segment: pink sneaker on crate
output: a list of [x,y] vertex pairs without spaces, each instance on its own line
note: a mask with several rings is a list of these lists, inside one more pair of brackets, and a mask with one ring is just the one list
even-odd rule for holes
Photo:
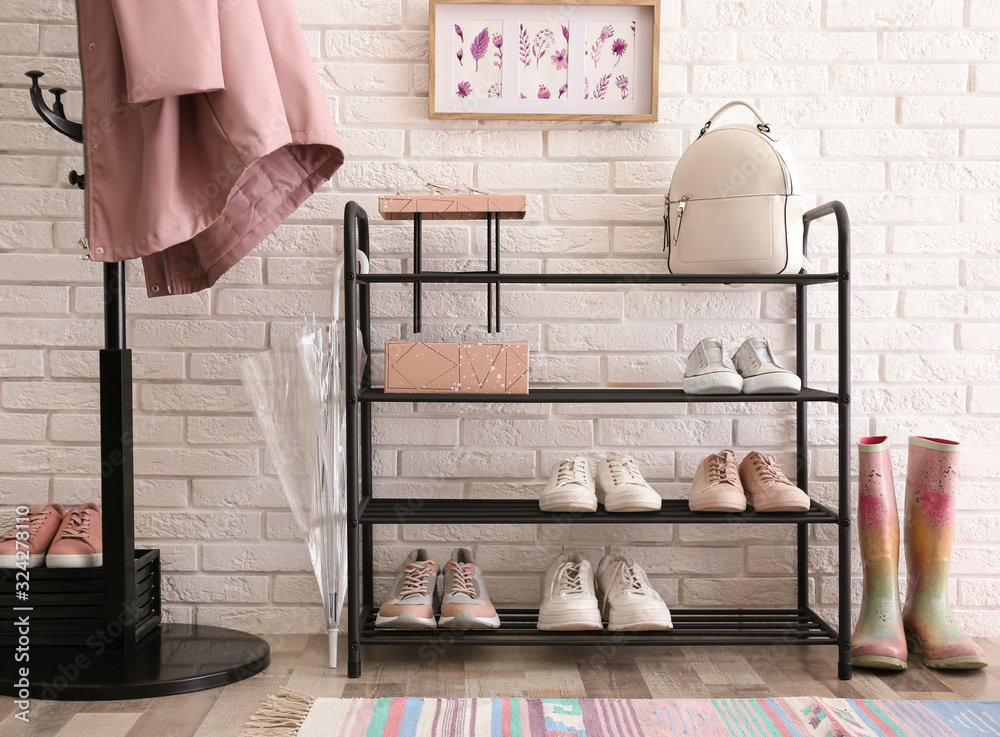
[[[21,542],[27,545],[28,561],[28,568],[40,567],[45,563],[47,550],[56,536],[64,517],[65,511],[63,506],[59,504],[51,505],[34,507],[29,510],[26,524],[22,524],[21,532],[27,532],[27,539]],[[0,540],[0,568],[18,568],[17,552],[25,550],[24,545],[19,546],[17,536],[19,530],[16,523]]]
[[70,509],[65,516],[54,541],[50,546],[46,561],[47,568],[81,568],[100,567],[103,563],[102,530],[102,516],[97,504],[87,503],[79,507]]

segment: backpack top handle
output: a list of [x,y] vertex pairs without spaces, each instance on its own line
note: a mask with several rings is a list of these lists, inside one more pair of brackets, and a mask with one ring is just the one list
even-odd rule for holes
[[723,113],[731,108],[738,106],[743,106],[747,108],[751,111],[758,121],[757,128],[761,133],[770,133],[770,127],[756,107],[749,103],[742,101],[732,101],[725,104],[714,113],[710,117],[700,132],[699,137],[703,136],[707,132],[715,120]]

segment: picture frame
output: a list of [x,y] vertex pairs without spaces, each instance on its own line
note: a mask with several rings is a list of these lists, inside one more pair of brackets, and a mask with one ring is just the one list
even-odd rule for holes
[[430,24],[429,115],[430,119],[653,122],[657,120],[659,52],[660,0],[430,0]]

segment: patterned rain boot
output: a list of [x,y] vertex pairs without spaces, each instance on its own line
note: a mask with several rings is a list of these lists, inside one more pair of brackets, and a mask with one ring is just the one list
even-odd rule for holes
[[907,649],[900,610],[898,579],[899,524],[889,446],[886,436],[864,437],[859,442],[858,528],[863,568],[863,590],[860,616],[852,639],[851,662],[855,666],[903,671],[907,666]]
[[927,667],[946,669],[972,669],[985,667],[987,663],[984,651],[962,631],[955,621],[948,600],[948,581],[956,518],[956,498],[959,443],[948,440],[910,436],[909,443],[905,511],[905,543],[908,583],[903,619],[907,642],[912,652],[923,652]]

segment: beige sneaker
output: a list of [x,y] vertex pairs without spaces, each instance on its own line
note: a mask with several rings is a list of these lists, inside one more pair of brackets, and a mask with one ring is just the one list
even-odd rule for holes
[[746,497],[739,473],[734,452],[730,450],[724,450],[716,454],[710,455],[701,461],[695,473],[689,498],[689,509],[694,512],[743,512],[746,508]]
[[662,501],[658,493],[644,480],[632,456],[611,456],[599,462],[597,467],[596,490],[597,500],[609,512],[639,512],[660,510]]
[[608,631],[643,631],[672,629],[671,615],[665,603],[649,582],[644,570],[620,555],[607,555],[599,562],[597,576],[602,615],[608,622]]
[[557,557],[550,566],[544,578],[541,604],[538,615],[537,626],[539,630],[603,630],[603,624],[596,594],[597,590],[596,575],[590,562],[577,553],[564,553]]
[[583,457],[562,459],[553,466],[548,482],[539,499],[540,510],[546,512],[596,512],[598,505],[594,480],[591,474],[589,461]]
[[810,501],[806,493],[794,485],[782,472],[773,455],[767,455],[754,451],[747,455],[739,466],[739,476],[750,504],[759,512],[804,512],[810,508]]

